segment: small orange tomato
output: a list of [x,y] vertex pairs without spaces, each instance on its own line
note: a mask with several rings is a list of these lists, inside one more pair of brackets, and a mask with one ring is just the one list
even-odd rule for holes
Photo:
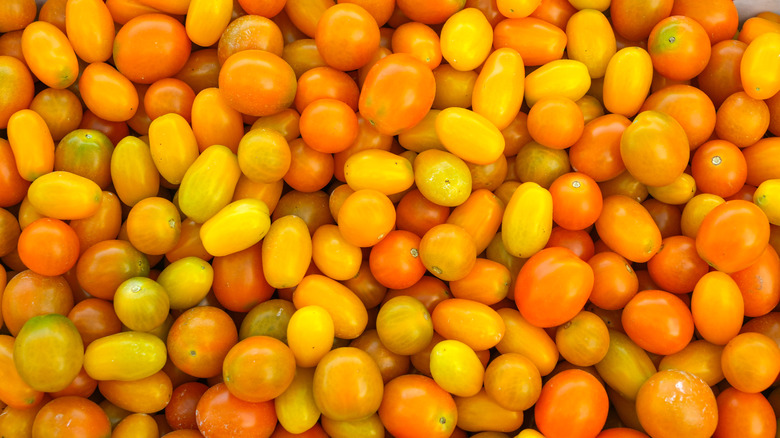
[[568,230],[582,230],[594,224],[600,215],[603,205],[601,191],[595,181],[587,175],[573,171],[560,177],[554,181],[549,190],[553,200],[553,222]]
[[178,210],[172,202],[164,198],[156,197],[149,197],[135,204],[129,212],[127,220],[127,234],[130,242],[140,251],[146,254],[155,255],[165,254],[175,246],[179,239],[181,232],[181,218]]
[[554,149],[565,149],[575,144],[582,134],[584,129],[584,119],[581,109],[573,100],[565,97],[549,97],[539,99],[530,110],[528,114],[527,125],[529,133],[535,142]]
[[556,345],[562,357],[571,364],[581,367],[591,366],[599,362],[606,356],[609,346],[609,334],[607,326],[601,318],[592,312],[582,311],[569,321],[557,328],[555,336]]
[[375,280],[385,287],[393,289],[403,289],[414,286],[423,276],[426,270],[419,256],[420,237],[410,231],[402,230],[393,230],[383,239],[371,248],[369,259],[369,269]]
[[350,289],[338,282],[322,275],[313,274],[305,276],[293,293],[293,303],[298,309],[310,305],[317,305],[325,309],[333,319],[335,336],[344,339],[355,339],[364,331],[368,321],[368,315],[364,304]]
[[48,218],[41,218],[31,223],[24,229],[19,237],[17,249],[20,258],[27,267],[37,273],[48,276],[55,276],[62,275],[73,267],[78,259],[79,249],[78,237],[73,229],[60,220]]
[[721,272],[714,271],[704,275],[697,283],[691,298],[691,308],[696,328],[703,338],[711,343],[718,345],[724,345],[739,333],[744,317],[744,303],[741,292],[736,282],[727,275]]
[[[314,373],[313,388],[314,401],[324,416],[337,421],[346,421],[357,420],[367,417],[379,409],[383,397],[383,380],[379,369],[373,358],[367,353],[362,350],[352,347],[341,347],[328,352],[319,362]],[[333,391],[337,386],[340,391]]]
[[402,23],[393,33],[391,45],[394,53],[408,53],[422,61],[432,70],[440,65],[442,58],[440,43],[438,34],[427,25],[417,22]]
[[498,197],[486,189],[478,189],[473,191],[467,200],[453,209],[446,221],[448,223],[459,226],[472,236],[478,254],[482,253],[489,245],[501,225],[505,208]]
[[[422,62],[409,54],[393,54],[379,60],[371,69],[367,75],[360,94],[358,105],[360,114],[367,119],[370,124],[382,134],[389,135],[396,135],[420,122],[430,109],[435,96],[436,82],[432,71]],[[414,95],[415,99],[404,99],[408,95]]]
[[524,59],[515,49],[506,47],[497,49],[489,55],[482,68],[474,85],[474,91],[472,95],[472,105],[473,111],[489,120],[494,126],[500,130],[507,128],[517,116],[523,101],[524,93]]
[[99,61],[88,66],[83,72],[79,80],[79,89],[86,106],[97,116],[108,121],[119,122],[126,121],[133,117],[138,109],[139,101],[138,94],[132,83],[125,76],[109,65]]
[[[259,50],[246,50],[234,54],[228,58],[222,66],[219,75],[219,91],[232,107],[241,113],[253,116],[265,116],[274,114],[288,107],[292,104],[296,94],[297,84],[294,72],[291,67],[278,56],[272,53]],[[259,81],[254,79],[262,76],[267,80]]]
[[241,114],[230,106],[217,88],[208,88],[199,92],[192,103],[191,118],[192,129],[201,152],[209,146],[216,144],[222,144],[237,153],[239,143],[244,133],[244,129]]
[[440,140],[447,150],[462,160],[475,164],[484,165],[493,163],[504,153],[505,141],[500,131],[490,120],[475,112],[467,109],[454,107],[442,110],[435,118],[435,130]]
[[629,260],[640,263],[648,261],[659,250],[662,239],[660,231],[648,212],[639,202],[622,195],[612,195],[604,199],[602,212],[595,224],[600,237],[612,250]]
[[70,219],[82,219],[93,215],[99,210],[102,199],[102,191],[99,186],[90,180],[72,173],[64,171],[54,171],[37,178],[30,187],[28,193],[29,200],[34,209],[44,216],[65,220]]
[[609,400],[603,385],[593,375],[578,369],[570,369],[557,374],[548,381],[542,388],[539,399],[534,408],[534,415],[540,431],[546,436],[568,436],[572,438],[582,438],[595,436],[604,426],[609,408]]
[[[312,260],[313,247],[312,240],[305,222],[300,217],[293,215],[287,215],[274,220],[264,238],[262,245],[262,257],[266,281],[274,288],[284,288],[293,287],[301,282]],[[295,251],[289,251],[289,248],[295,248]]]
[[271,400],[282,394],[292,382],[295,375],[295,357],[289,347],[277,339],[267,336],[253,336],[239,342],[232,347],[224,359],[222,375],[225,383],[231,394],[243,400],[255,403]]
[[579,11],[571,16],[566,26],[567,44],[567,54],[569,58],[581,61],[587,66],[591,78],[601,78],[605,74],[608,64],[616,51],[616,44],[614,32],[608,18],[601,12],[594,9],[585,9]]
[[431,316],[434,330],[439,334],[447,339],[454,339],[462,342],[476,351],[486,350],[495,346],[500,342],[506,331],[506,327],[502,318],[496,311],[484,304],[465,299],[451,298],[438,303]]
[[731,200],[719,205],[714,208],[704,217],[696,237],[696,247],[699,254],[708,264],[725,273],[732,273],[747,268],[760,257],[769,241],[769,223],[767,217],[760,208],[751,202],[740,200]]
[[483,258],[477,258],[475,262],[474,266],[467,276],[459,280],[451,281],[449,285],[453,296],[457,298],[468,299],[488,305],[492,305],[497,303],[506,298],[508,293],[511,282],[511,275],[509,270],[503,265],[495,261]]
[[347,149],[354,143],[358,134],[358,122],[356,113],[345,103],[335,99],[326,98],[313,101],[304,109],[300,116],[299,127],[301,136],[307,145],[319,152],[326,153],[336,153]]
[[[219,42],[217,48],[218,61],[221,66],[230,56],[240,51],[252,49],[264,50],[283,57],[295,70],[295,66],[284,55],[284,42],[282,32],[277,24],[269,18],[252,14],[239,17],[230,22],[219,37]],[[289,44],[295,44],[297,40]],[[313,44],[313,40],[308,40]],[[318,53],[317,57],[321,60]]]
[[678,297],[668,292],[657,290],[645,290],[636,294],[623,309],[621,321],[627,335],[639,346],[651,353],[665,355],[677,353],[689,343],[693,335],[694,323],[691,312],[685,303]]
[[189,166],[196,160],[199,151],[196,139],[189,124],[183,117],[175,113],[170,113],[153,120],[149,128],[149,137],[150,151],[156,167],[162,177],[171,184],[180,184]]
[[348,242],[361,247],[369,247],[374,245],[384,238],[393,228],[395,224],[396,215],[394,206],[388,197],[379,191],[368,189],[363,189],[356,191],[347,197],[338,213],[338,226],[342,235]]
[[18,173],[27,181],[33,181],[40,176],[52,171],[54,167],[55,150],[53,139],[44,119],[34,111],[27,109],[22,109],[11,116],[8,122],[8,140],[15,159]]
[[621,137],[620,148],[621,156],[628,172],[642,183],[651,186],[662,186],[670,184],[682,174],[688,162],[690,155],[690,149],[685,132],[679,123],[672,117],[664,113],[652,110],[641,112],[626,129]]
[[484,372],[484,384],[486,393],[502,407],[512,411],[521,411],[529,409],[537,401],[541,391],[542,385],[541,375],[534,362],[521,354],[513,353],[504,353],[492,360]]
[[461,226],[450,224],[441,224],[433,227],[424,234],[420,242],[419,248],[420,258],[424,266],[437,277],[446,281],[454,281],[464,278],[473,268],[476,258],[476,249],[473,238]]
[[462,71],[473,70],[485,61],[488,56],[493,44],[493,30],[485,15],[477,8],[466,8],[450,16],[445,22],[441,32],[441,50],[443,58],[457,70]]
[[33,100],[34,90],[33,78],[28,68],[19,60],[13,57],[4,55],[0,50],[0,78],[2,78],[2,88],[0,88],[0,127],[6,128],[9,118],[16,112],[23,109],[28,108]]
[[348,3],[340,3],[328,8],[319,19],[314,37],[319,52],[328,65],[338,70],[345,71],[356,70],[369,62],[374,54],[379,48],[380,34],[376,21],[363,7]]
[[648,38],[648,51],[653,61],[654,68],[663,76],[674,80],[685,80],[693,78],[703,71],[709,60],[711,52],[711,44],[708,34],[700,24],[692,18],[685,16],[675,15],[663,19],[654,26]]
[[553,247],[542,250],[530,257],[521,269],[515,287],[514,295],[519,311],[530,323],[540,327],[552,327],[562,324],[577,315],[583,308],[593,286],[593,269],[568,249],[560,247]]
[[27,64],[34,75],[49,87],[58,89],[70,87],[78,78],[79,72],[78,60],[71,44],[66,35],[54,25],[43,21],[36,21],[26,27],[22,35],[22,50]]
[[769,337],[760,333],[748,332],[737,335],[726,344],[721,357],[721,363],[724,375],[729,384],[740,391],[752,393],[757,393],[763,391],[773,384],[780,370],[780,347]]
[[111,58],[115,31],[113,19],[109,10],[102,0],[77,0],[67,2],[65,14],[65,22],[68,39],[71,43],[76,54],[87,63],[104,62]]
[[[30,103],[30,109],[38,113],[44,119],[52,134],[53,140],[58,141],[79,127],[83,116],[82,104],[78,97],[72,92],[66,89],[57,89],[47,88],[36,95]],[[23,93],[20,88],[20,93]]]
[[532,66],[542,65],[554,60],[561,59],[567,44],[567,35],[562,29],[546,21],[532,17],[510,18],[502,20],[495,26],[493,45],[495,49],[508,48],[513,48],[520,54],[525,65]]

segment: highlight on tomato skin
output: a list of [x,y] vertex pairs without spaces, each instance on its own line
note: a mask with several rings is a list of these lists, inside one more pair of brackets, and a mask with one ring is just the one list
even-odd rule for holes
[[669,438],[772,437],[777,435],[780,391],[780,11],[760,2],[708,0],[0,0],[0,377],[0,436],[67,437],[290,437]]

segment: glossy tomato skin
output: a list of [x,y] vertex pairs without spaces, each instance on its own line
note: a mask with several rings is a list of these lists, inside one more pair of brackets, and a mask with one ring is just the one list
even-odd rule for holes
[[[747,268],[761,256],[769,240],[769,223],[763,211],[753,203],[740,200],[732,200],[718,206],[705,216],[696,238],[696,247],[699,254],[709,264],[717,269],[727,273],[732,273]],[[735,228],[736,223],[740,224]]]
[[[392,54],[378,61],[369,72],[363,85],[358,104],[360,113],[374,127],[382,134],[395,135],[415,125],[425,116],[432,106],[435,95],[435,80],[432,72],[425,64],[408,54]],[[409,93],[416,95],[415,99],[406,100],[402,98]]]
[[542,250],[531,257],[521,269],[515,288],[515,300],[521,313],[531,323],[540,327],[551,327],[559,325],[569,320],[582,310],[592,287],[594,278],[592,268],[569,250],[561,247],[554,247]]
[[179,72],[189,58],[192,44],[187,35],[184,25],[172,17],[162,14],[145,14],[132,19],[123,26],[117,34],[114,43],[113,57],[115,66],[127,79],[142,84],[150,84],[160,79],[172,76]]
[[254,403],[241,400],[230,393],[224,383],[218,383],[207,390],[199,400],[196,409],[196,419],[198,430],[203,431],[207,436],[220,437],[270,437],[277,423],[277,418],[274,406],[272,401]]
[[[242,113],[253,116],[262,116],[271,115],[290,106],[293,102],[297,88],[294,72],[290,66],[279,57],[272,53],[259,50],[247,50],[237,53],[228,58],[223,65],[219,75],[219,90],[232,107]],[[270,80],[256,83],[253,79],[256,75],[268,75]]]
[[455,428],[457,421],[457,408],[451,395],[442,389],[430,378],[423,376],[406,374],[387,383],[378,414],[390,432],[399,437],[414,436],[422,430],[427,431],[425,436],[436,437],[447,437],[451,435]]
[[[317,365],[314,375],[313,392],[314,399],[321,412],[330,419],[341,421],[347,421],[358,420],[372,414],[379,408],[383,398],[384,387],[382,377],[378,367],[372,358],[365,351],[352,347],[343,347],[332,350],[323,357]],[[340,387],[342,391],[332,391],[333,387]]]
[[556,375],[545,384],[534,409],[535,418],[540,431],[550,438],[567,436],[574,437],[588,437],[595,436],[603,427],[606,420],[609,403],[605,389],[595,377],[584,371],[574,369],[564,371]]

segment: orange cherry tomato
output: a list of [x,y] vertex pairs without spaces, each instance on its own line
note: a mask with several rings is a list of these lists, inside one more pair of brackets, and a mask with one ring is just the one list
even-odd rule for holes
[[73,48],[65,33],[50,23],[39,21],[32,23],[26,27],[22,36],[22,50],[28,66],[34,75],[49,87],[60,89],[69,87],[78,79],[79,71],[78,61]]
[[150,85],[144,94],[143,105],[145,111],[148,117],[152,120],[169,113],[176,113],[185,118],[188,122],[191,122],[192,107],[196,96],[191,87],[182,80],[174,78],[166,78],[156,81]]
[[542,65],[548,62],[562,58],[567,42],[567,36],[563,29],[539,18],[527,17],[525,18],[508,18],[495,25],[493,45],[495,49],[506,48],[513,48],[520,54],[525,65],[532,66]]
[[203,47],[207,47],[212,45],[219,41],[221,36],[227,27],[231,20],[233,11],[233,2],[229,0],[219,0],[215,1],[201,0],[190,0],[186,15],[185,29],[188,37],[194,43]]
[[661,244],[661,236],[660,231],[650,215],[642,205],[626,196],[618,195],[612,195],[604,199],[602,212],[595,224],[600,237],[611,248],[616,252],[629,260],[637,262],[645,262],[658,252]]
[[115,122],[128,121],[138,110],[139,102],[138,94],[132,83],[118,71],[109,65],[101,62],[96,62],[88,66],[83,72],[79,80],[79,90],[86,105],[94,114],[103,119]]
[[585,174],[574,172],[563,175],[556,179],[550,187],[550,193],[553,199],[553,221],[564,228],[571,230],[582,230],[594,224],[600,215],[603,204],[601,192],[596,182]]
[[12,154],[15,159],[18,174],[27,181],[34,181],[39,177],[52,171],[54,167],[55,150],[51,134],[43,118],[34,111],[27,109],[22,109],[11,116],[8,122],[8,140]]
[[219,64],[223,64],[230,56],[240,51],[251,49],[264,50],[283,57],[283,47],[284,43],[281,30],[271,19],[264,16],[252,15],[245,15],[234,20],[230,23],[219,38],[218,53]]
[[605,72],[603,86],[603,99],[604,107],[611,112],[629,117],[633,116],[639,112],[642,105],[646,98],[651,86],[653,74],[652,60],[647,51],[639,47],[625,47],[616,52],[609,61]]
[[[368,353],[353,347],[342,347],[330,351],[320,360],[314,372],[313,395],[316,404],[325,416],[336,421],[347,421],[358,420],[372,414],[379,408],[383,398],[383,382],[381,374],[377,365]],[[332,387],[339,387],[342,391],[332,391]]]
[[336,99],[319,99],[306,106],[300,117],[299,127],[301,136],[308,146],[319,152],[326,153],[336,153],[347,149],[353,144],[357,137],[359,128],[356,113],[346,104]]
[[105,62],[111,57],[115,32],[113,20],[110,11],[103,1],[95,0],[79,0],[67,2],[65,14],[65,22],[67,35],[77,56],[88,63]]
[[740,200],[732,200],[724,203],[711,210],[704,218],[696,238],[696,248],[699,254],[708,264],[725,273],[732,273],[747,268],[761,256],[769,242],[769,224],[766,216],[761,209],[751,202]]
[[685,303],[678,297],[668,292],[657,290],[646,290],[638,293],[627,303],[622,313],[622,324],[628,336],[638,345],[649,352],[662,355],[673,354],[682,350],[690,341],[693,335],[694,321],[690,311]]
[[63,274],[75,266],[79,253],[79,239],[74,230],[62,221],[48,218],[41,218],[27,226],[20,235],[17,250],[21,259],[28,268],[40,274],[50,276],[57,276]]
[[718,408],[718,425],[712,437],[720,438],[734,434],[741,435],[746,434],[747,437],[769,436],[772,432],[777,430],[776,418],[771,404],[764,395],[746,393],[733,388],[727,388],[718,395],[716,399]]
[[425,63],[432,70],[440,65],[442,58],[438,34],[428,26],[424,24],[416,22],[410,22],[402,25],[397,28],[393,34],[392,39],[392,47],[394,53],[409,53]]
[[452,298],[443,301],[438,304],[431,315],[435,331],[447,339],[454,339],[462,342],[476,351],[486,350],[495,346],[500,342],[506,331],[506,327],[502,318],[496,311],[484,304],[465,299]]
[[648,38],[648,48],[654,67],[661,75],[674,80],[685,80],[693,78],[703,71],[709,60],[711,52],[711,41],[706,31],[695,19],[685,16],[675,15],[663,19],[654,26]]
[[772,338],[758,332],[745,332],[734,337],[726,344],[721,357],[721,363],[724,375],[728,383],[737,390],[750,393],[759,393],[772,385],[780,369],[780,348]]
[[320,16],[314,37],[319,52],[328,65],[338,70],[345,71],[355,70],[367,64],[378,48],[380,36],[376,20],[362,7],[348,3],[341,3],[330,7]]
[[580,138],[569,150],[569,157],[571,161],[571,166],[579,172],[586,174],[598,182],[606,181],[616,177],[624,171],[625,167],[620,152],[620,143],[622,134],[631,123],[626,117],[618,114],[609,114],[599,117],[586,124]]
[[18,111],[28,108],[33,100],[34,90],[33,77],[23,62],[10,56],[1,55],[0,58],[0,77],[3,85],[0,89],[0,127],[6,128],[10,117]]
[[[219,75],[219,91],[233,108],[242,113],[253,116],[264,116],[274,114],[290,106],[293,102],[296,93],[297,85],[294,72],[290,66],[279,57],[272,53],[260,50],[244,50],[229,57],[222,66]],[[266,77],[265,81],[257,81],[253,79],[259,76]]]
[[187,35],[184,25],[175,19],[167,15],[153,13],[141,15],[127,22],[116,35],[114,43],[113,59],[116,67],[127,79],[140,84],[150,84],[160,79],[173,76],[181,70],[190,56],[192,44]]
[[83,116],[82,103],[74,93],[66,89],[57,89],[47,88],[36,95],[30,104],[30,109],[38,113],[46,122],[52,135],[53,140],[59,141],[69,133],[77,129],[81,122]]
[[[363,85],[358,105],[361,115],[367,119],[371,125],[381,133],[387,135],[395,135],[417,124],[427,113],[430,109],[435,96],[435,80],[432,72],[425,64],[408,54],[392,54],[378,61],[370,71]],[[409,93],[415,94],[415,99],[407,100],[402,98]]]
[[430,437],[449,437],[455,429],[457,413],[457,409],[452,396],[438,385],[430,377],[407,374],[394,379],[386,385],[379,409],[379,415],[383,423],[391,433],[397,436],[407,433],[423,433]]
[[694,154],[691,161],[691,174],[696,181],[696,185],[698,190],[725,198],[735,195],[744,185],[747,177],[747,166],[744,156],[739,148],[732,143],[725,140],[711,140],[699,147]]
[[697,77],[698,87],[710,97],[716,108],[720,106],[726,98],[732,94],[743,90],[740,71],[742,58],[747,44],[737,40],[728,39],[713,45],[709,62],[705,68]]
[[375,190],[363,189],[351,194],[344,202],[338,214],[338,226],[344,238],[356,246],[365,247],[373,246],[380,241],[391,231],[395,224],[396,214],[392,203],[387,196]]
[[603,427],[606,421],[609,402],[606,391],[600,382],[593,375],[581,370],[574,369],[561,372],[550,379],[542,388],[539,399],[534,408],[534,415],[540,431],[547,436],[555,436],[590,437],[599,432]]

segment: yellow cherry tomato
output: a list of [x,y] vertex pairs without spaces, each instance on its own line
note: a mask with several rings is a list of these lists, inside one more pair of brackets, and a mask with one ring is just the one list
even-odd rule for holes
[[88,179],[67,171],[55,171],[41,176],[32,183],[28,190],[28,196],[30,203],[40,215],[65,220],[88,218],[99,210],[102,200],[102,191],[96,183]]
[[190,0],[187,12],[185,26],[186,32],[192,42],[203,47],[208,47],[218,42],[222,34],[230,23],[233,11],[233,2],[230,0]]
[[270,219],[268,207],[261,201],[249,198],[232,202],[223,208],[216,214],[204,223],[199,232],[202,243],[207,252],[215,257],[228,255],[248,248],[261,241],[270,228]]
[[453,68],[460,71],[466,71],[474,69],[484,62],[491,50],[493,41],[493,29],[484,14],[477,8],[465,8],[449,17],[442,28],[440,41],[442,55]]
[[54,167],[55,155],[54,143],[50,131],[43,118],[36,112],[28,109],[24,109],[14,113],[8,121],[7,132],[10,145],[15,159],[17,171],[21,177],[29,181],[33,181],[42,175],[52,171]]
[[582,62],[586,65],[591,78],[600,78],[604,76],[608,63],[616,51],[616,39],[610,23],[606,16],[600,11],[593,9],[584,9],[573,14],[567,23],[566,29],[567,39],[567,52],[569,59],[574,59]]
[[390,195],[402,192],[411,187],[414,182],[414,173],[411,163],[407,159],[388,151],[377,149],[366,149],[350,156],[344,164],[344,175],[347,183],[353,190],[374,189],[386,195]]
[[160,175],[155,166],[151,153],[149,145],[138,138],[128,135],[117,144],[111,157],[111,172],[112,180],[117,195],[124,204],[131,207],[141,200],[150,197],[156,196],[159,190]]
[[476,395],[482,388],[484,377],[484,368],[477,355],[472,348],[462,342],[451,339],[439,342],[433,347],[430,357],[430,368],[433,379],[443,389],[456,396],[469,397]]
[[663,186],[647,186],[648,191],[651,196],[661,202],[672,205],[682,205],[687,203],[696,194],[696,183],[693,177],[687,173],[683,173],[670,184]]
[[149,377],[162,369],[167,359],[166,345],[157,336],[148,333],[129,331],[106,336],[98,339],[89,344],[84,354],[84,368],[88,375],[96,380],[117,380],[130,381]]
[[754,39],[745,50],[740,63],[740,77],[745,92],[754,99],[767,99],[780,92],[780,34],[773,32],[768,32]]
[[194,306],[204,299],[210,290],[213,282],[214,271],[212,265],[198,257],[190,256],[177,260],[164,268],[156,280],[165,290],[169,298],[171,309],[187,309]]
[[312,305],[317,305],[325,309],[330,315],[333,321],[335,336],[342,339],[355,339],[364,331],[368,321],[368,315],[365,306],[354,292],[342,284],[323,275],[313,274],[305,277],[298,285],[293,294],[293,303],[297,309]]
[[579,61],[572,59],[561,59],[549,62],[535,70],[526,77],[525,84],[525,99],[529,106],[533,106],[538,101],[543,98],[554,97],[565,97],[575,101],[583,97],[590,88],[591,84],[591,78],[586,65]]
[[284,288],[293,287],[299,284],[303,278],[312,260],[312,241],[307,225],[300,217],[293,215],[288,215],[277,219],[271,224],[262,244],[262,251],[263,271],[267,282],[274,288]]
[[160,175],[172,184],[180,184],[187,170],[196,159],[199,152],[197,141],[190,125],[180,114],[170,113],[154,119],[149,128],[149,140],[151,154]]
[[757,188],[753,196],[753,202],[761,208],[767,216],[771,224],[776,225],[780,225],[780,179],[769,179],[761,183]]
[[439,205],[454,207],[459,205],[466,201],[472,192],[472,183],[471,174],[468,167],[464,161],[452,153],[434,149],[430,149],[419,153],[415,160],[414,166],[415,182],[417,187],[425,198]]
[[296,369],[295,376],[292,382],[282,394],[274,399],[275,410],[279,422],[285,430],[293,434],[304,433],[315,425],[320,417],[321,413],[315,402],[313,392],[313,380],[315,368],[303,368],[299,365]]
[[628,117],[632,117],[638,113],[647,96],[651,86],[653,75],[653,66],[650,56],[646,50],[640,47],[626,47],[614,54],[608,63],[603,82],[603,102],[606,109],[610,112]]
[[329,313],[322,307],[315,305],[311,305],[300,308],[293,313],[287,328],[287,343],[295,358],[298,367],[314,367],[327,352],[331,350],[334,337],[334,323]]
[[509,126],[517,116],[523,101],[525,72],[523,59],[517,51],[511,48],[500,48],[492,53],[485,62],[475,82],[472,97],[472,108],[474,112],[486,118],[498,129],[502,130]]
[[224,145],[212,145],[202,152],[189,167],[183,177],[178,193],[178,206],[185,215],[199,223],[203,223],[212,217],[230,202],[241,173],[236,155]]
[[462,160],[475,164],[484,165],[493,163],[504,153],[505,141],[499,129],[485,117],[468,109],[453,107],[441,111],[435,120],[436,133],[447,150]]
[[502,237],[505,248],[511,254],[517,257],[527,258],[544,248],[551,235],[552,227],[552,196],[548,190],[533,182],[527,182],[520,185],[512,195],[503,215],[502,224]]

